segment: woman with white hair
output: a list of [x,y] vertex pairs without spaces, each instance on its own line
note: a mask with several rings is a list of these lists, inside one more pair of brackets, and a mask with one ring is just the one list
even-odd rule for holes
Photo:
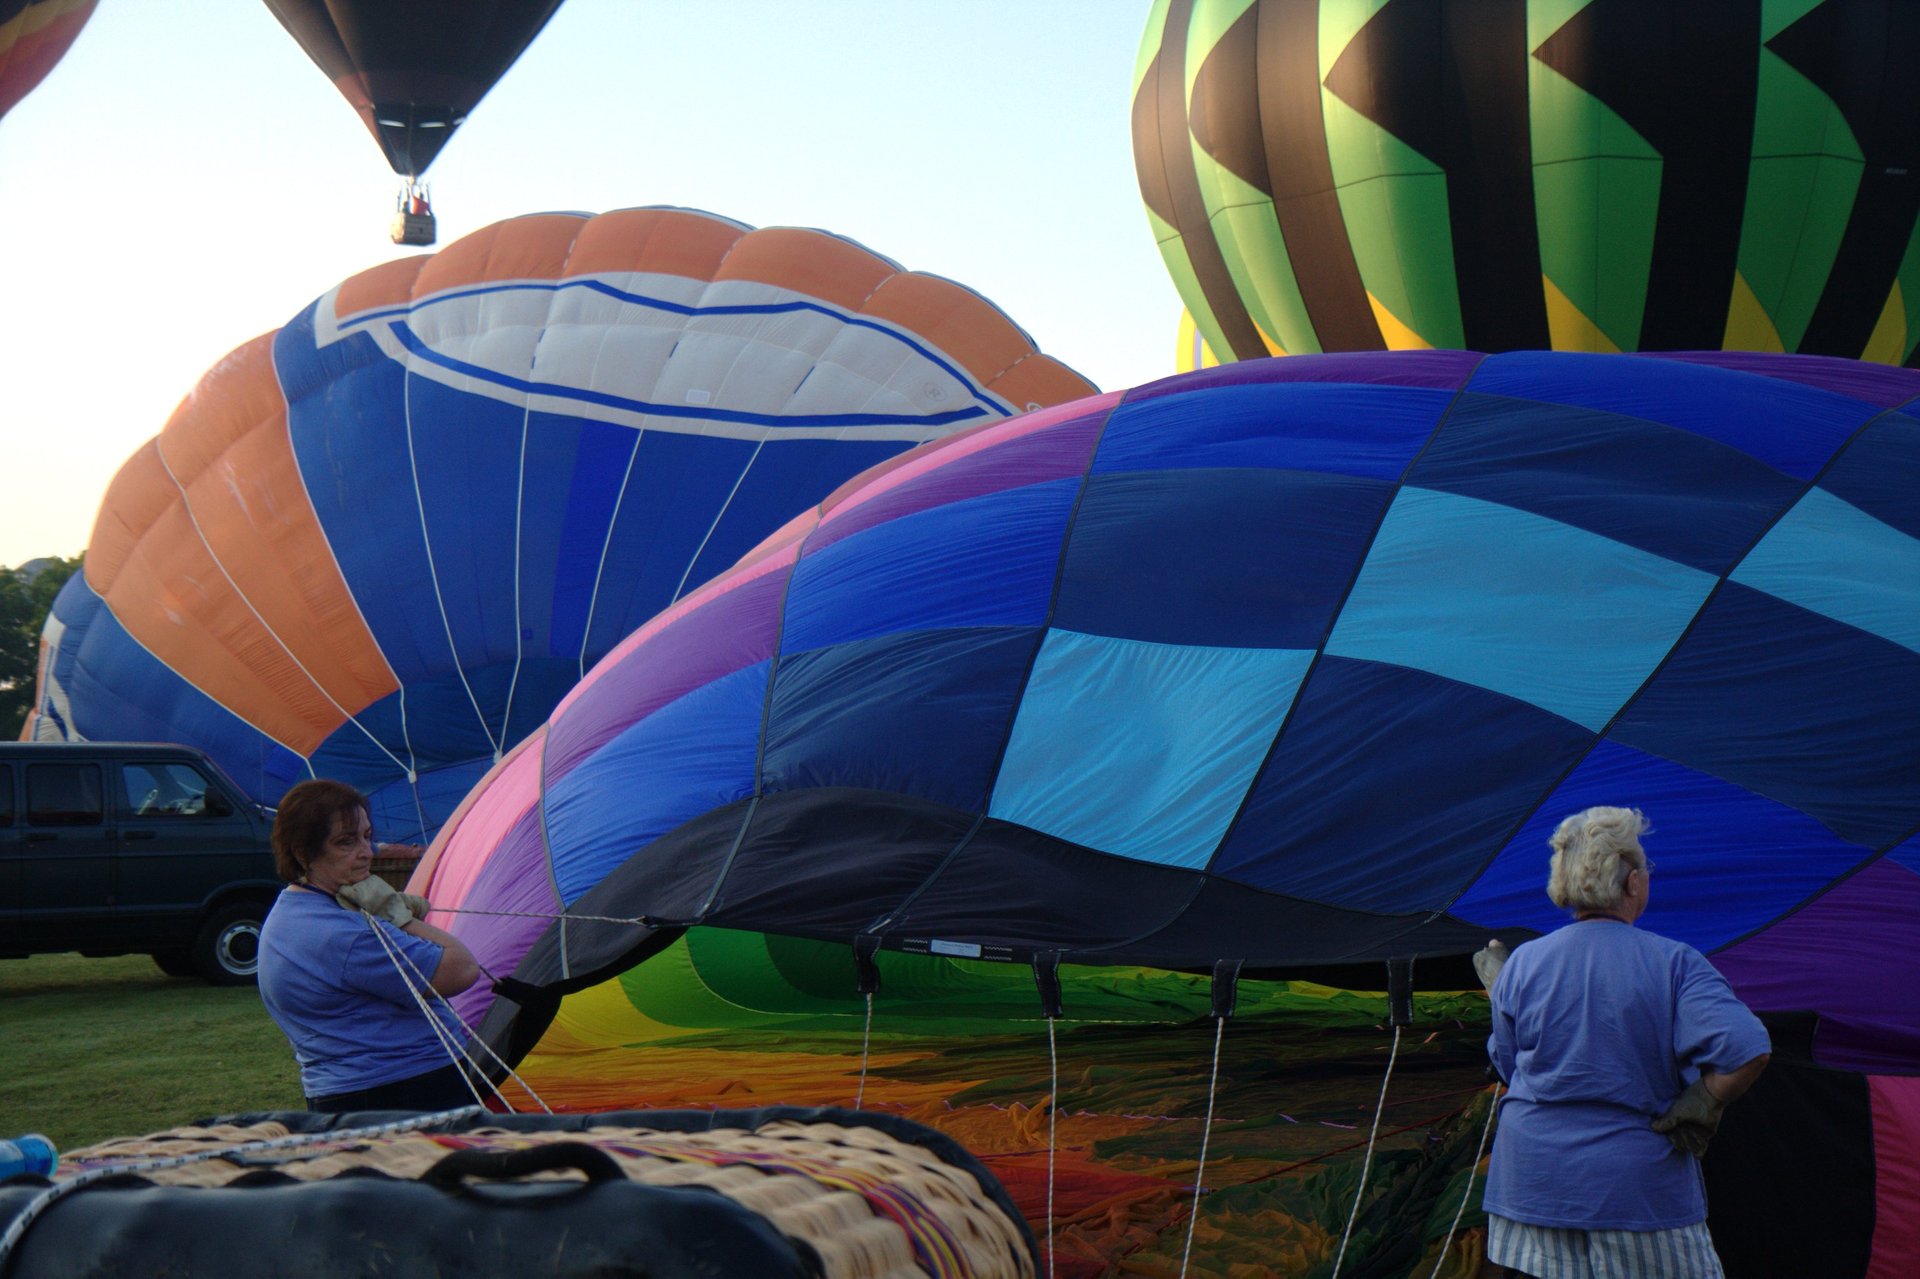
[[1760,1023],[1698,950],[1633,926],[1648,906],[1652,865],[1640,844],[1648,822],[1635,808],[1595,807],[1566,818],[1553,834],[1548,895],[1574,922],[1508,953],[1497,940],[1475,957],[1493,1004],[1490,1057],[1509,1090],[1503,1100],[1485,1199],[1491,1260],[1532,1279],[1660,1276],[1664,1279],[1718,1279],[1723,1273],[1706,1226],[1705,1188],[1699,1163],[1725,1106],[1747,1091],[1766,1065],[1771,1042]]

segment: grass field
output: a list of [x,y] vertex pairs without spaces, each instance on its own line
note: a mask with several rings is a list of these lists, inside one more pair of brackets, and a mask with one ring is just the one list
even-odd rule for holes
[[304,1107],[290,1048],[265,1011],[254,987],[214,988],[195,980],[166,977],[145,955],[92,959],[65,954],[0,961],[0,1138],[30,1131],[44,1133],[63,1151],[110,1136],[135,1135],[217,1114]]

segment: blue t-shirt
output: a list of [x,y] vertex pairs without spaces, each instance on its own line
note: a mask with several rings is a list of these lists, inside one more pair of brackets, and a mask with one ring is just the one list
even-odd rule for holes
[[1701,953],[1685,944],[1615,921],[1589,919],[1517,947],[1493,985],[1490,1054],[1509,1091],[1503,1101],[1484,1205],[1487,1212],[1538,1226],[1586,1229],[1658,1230],[1704,1221],[1707,1207],[1698,1159],[1678,1150],[1650,1125],[1701,1072],[1729,1072],[1771,1050],[1766,1030]]
[[[404,976],[370,929],[366,915],[346,909],[320,892],[289,889],[279,895],[261,930],[258,978],[262,1001],[293,1047],[305,1096],[315,1098],[356,1091],[417,1076],[450,1064],[451,1059],[409,991],[419,980],[410,969]],[[420,975],[430,980],[443,955],[440,945],[407,934],[381,919],[373,921],[394,947],[411,960]],[[421,993],[460,1045],[469,1034],[429,991]]]

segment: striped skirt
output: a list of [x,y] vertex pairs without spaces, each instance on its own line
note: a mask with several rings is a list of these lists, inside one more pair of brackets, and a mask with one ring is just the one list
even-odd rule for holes
[[1705,1222],[1660,1231],[1588,1230],[1531,1225],[1489,1214],[1488,1259],[1536,1279],[1724,1279],[1724,1273]]

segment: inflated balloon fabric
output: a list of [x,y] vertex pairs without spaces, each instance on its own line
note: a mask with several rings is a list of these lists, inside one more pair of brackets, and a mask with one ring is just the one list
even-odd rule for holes
[[467,116],[543,28],[562,0],[265,0],[270,10],[359,115],[397,174],[422,175]]
[[39,84],[65,54],[94,11],[98,0],[0,0],[0,117],[5,115]]
[[1904,0],[1497,0],[1156,0],[1136,68],[1131,128],[1141,193],[1168,266],[1205,339],[1224,360],[1284,353],[1420,348],[1620,350],[1750,349],[1909,363],[1920,337],[1920,104],[1907,70],[1920,54],[1920,9]]
[[[1644,808],[1659,869],[1648,926],[1707,950],[1756,1008],[1818,1010],[1827,1060],[1861,1066],[1920,1059],[1920,996],[1906,976],[1920,931],[1920,420],[1902,411],[1920,392],[1920,374],[1847,361],[1734,354],[1683,357],[1428,352],[1301,357],[1229,365],[992,424],[874,469],[625,641],[470,798],[415,881],[440,906],[527,914],[453,922],[523,1007],[631,964],[679,927],[700,923],[942,954],[1205,969],[1224,959],[1254,968],[1470,952],[1496,930],[1517,939],[1558,925],[1544,890],[1548,834],[1564,815],[1600,802]],[[488,1033],[521,1044],[503,1002]],[[477,1018],[491,996],[473,990],[462,1010]]]
[[498,756],[541,722],[584,671],[628,633],[861,469],[959,428],[1088,393],[1089,383],[1036,351],[1023,331],[978,294],[941,278],[909,272],[849,241],[820,231],[752,228],[699,211],[640,208],[601,215],[541,214],[498,223],[431,255],[387,263],[342,282],[277,331],[239,348],[208,373],[157,437],[125,463],[105,497],[80,575],[60,594],[47,627],[40,695],[26,735],[47,739],[166,740],[201,746],[256,799],[269,804],[306,775],[340,777],[371,793],[381,838],[428,836]]

